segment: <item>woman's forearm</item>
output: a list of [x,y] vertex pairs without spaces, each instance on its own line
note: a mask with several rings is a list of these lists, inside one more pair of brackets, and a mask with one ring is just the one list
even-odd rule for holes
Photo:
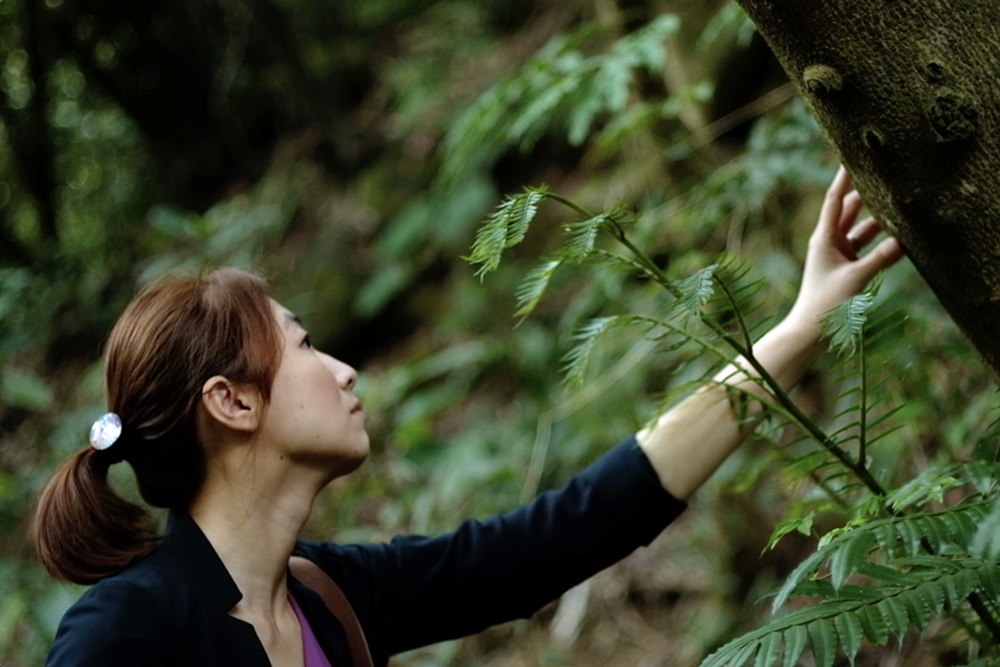
[[[637,441],[648,457],[666,490],[679,499],[687,499],[752,432],[758,421],[755,417],[763,412],[758,401],[748,400],[738,407],[731,398],[733,388],[744,395],[763,395],[765,390],[757,379],[757,374],[745,360],[739,359],[716,374],[712,381],[662,415],[655,424],[637,433]],[[822,350],[819,324],[799,321],[787,318],[753,345],[754,356],[783,389],[789,389],[796,384]]]

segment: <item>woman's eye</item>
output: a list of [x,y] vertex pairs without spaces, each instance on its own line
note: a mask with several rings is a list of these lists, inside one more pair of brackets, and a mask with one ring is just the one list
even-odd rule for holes
[[312,345],[311,340],[309,335],[307,334],[304,338],[302,342],[302,345],[307,348],[312,348]]

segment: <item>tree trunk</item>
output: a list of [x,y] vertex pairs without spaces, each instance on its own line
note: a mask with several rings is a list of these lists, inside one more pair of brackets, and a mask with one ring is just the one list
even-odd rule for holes
[[846,165],[870,209],[898,236],[916,267],[996,375],[1000,376],[1000,149],[1000,2],[993,0],[739,0],[801,92]]

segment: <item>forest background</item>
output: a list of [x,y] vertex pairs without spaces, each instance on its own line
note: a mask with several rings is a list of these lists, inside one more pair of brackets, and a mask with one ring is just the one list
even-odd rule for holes
[[[635,214],[630,236],[665,272],[682,277],[733,255],[744,259],[758,285],[750,326],[757,331],[782,314],[794,297],[805,244],[837,159],[784,73],[734,3],[675,0],[526,2],[370,0],[364,3],[311,3],[300,0],[177,0],[167,9],[154,3],[0,1],[0,554],[0,662],[9,667],[40,665],[59,618],[81,589],[51,581],[34,562],[25,538],[32,504],[53,469],[79,446],[102,407],[100,352],[104,336],[137,288],[169,270],[231,265],[258,267],[273,279],[278,298],[303,318],[318,346],[358,367],[374,450],[368,465],[324,496],[308,529],[311,537],[346,541],[383,539],[400,532],[440,532],[465,518],[499,512],[565,480],[684,391],[719,360],[636,334],[601,338],[578,385],[565,385],[560,372],[582,322],[610,311],[654,311],[662,299],[647,280],[594,266],[557,273],[530,318],[515,318],[522,279],[557,246],[568,212],[545,203],[527,239],[482,281],[465,261],[480,223],[506,196],[540,184],[594,211],[620,207]],[[817,448],[775,422],[725,466],[665,536],[529,620],[397,658],[395,665],[696,665],[724,642],[772,618],[766,598],[848,513],[818,502],[815,469],[801,465]],[[883,327],[878,409],[886,416],[872,465],[880,479],[904,483],[935,467],[982,458],[996,398],[993,381],[911,266],[889,271],[875,299]],[[918,666],[968,663],[967,640],[946,618],[859,653],[856,664]],[[819,424],[842,419],[845,353],[825,356],[796,397]],[[940,503],[962,490],[942,483]],[[771,548],[775,525],[788,533]]]

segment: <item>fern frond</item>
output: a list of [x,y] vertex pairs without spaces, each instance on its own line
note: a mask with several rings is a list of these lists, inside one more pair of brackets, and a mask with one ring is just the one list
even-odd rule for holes
[[526,188],[524,193],[507,197],[486,220],[477,233],[470,256],[465,259],[474,265],[479,265],[475,275],[481,278],[498,267],[503,251],[521,242],[524,238],[531,222],[535,217],[539,203],[548,196],[548,190],[545,185],[533,188]]
[[554,259],[546,262],[532,269],[523,280],[516,293],[517,305],[515,316],[523,320],[532,313],[544,294],[555,272],[563,263],[561,259]]
[[814,506],[803,514],[801,505],[793,508],[798,511],[796,515],[792,515],[777,524],[773,530],[766,548],[773,549],[783,537],[793,532],[797,532],[807,536],[811,535],[815,517],[839,509],[836,504],[826,501],[809,503]]
[[803,625],[794,625],[779,635],[785,644],[785,659],[784,663],[786,667],[793,667],[798,663],[801,656],[808,644],[809,636],[807,626]]
[[578,330],[574,337],[577,343],[564,357],[564,382],[569,386],[579,386],[582,382],[594,348],[599,338],[609,330],[622,326],[637,323],[642,323],[651,328],[657,325],[656,321],[632,315],[616,315],[595,318],[591,320]]
[[580,264],[593,252],[598,233],[604,227],[614,223],[615,211],[602,213],[585,220],[568,224],[565,228],[570,238],[561,250],[561,255],[569,264]]
[[988,503],[978,503],[953,507],[940,512],[915,514],[876,520],[852,529],[843,529],[806,559],[791,573],[777,593],[771,608],[776,611],[781,608],[802,582],[815,575],[824,564],[829,563],[835,588],[868,564],[867,557],[876,543],[883,554],[892,555],[900,548],[912,558],[920,554],[925,545],[937,552],[957,548],[964,551],[972,537],[969,527],[976,524],[989,509]]
[[536,78],[548,80],[548,85],[531,92],[524,105],[510,123],[506,132],[512,144],[519,144],[522,150],[530,150],[552,116],[581,85],[585,73],[581,68],[582,59],[578,52],[569,52],[554,60],[544,63],[537,61],[533,64],[540,76]]
[[913,506],[933,501],[939,503],[943,502],[945,492],[963,485],[965,481],[959,479],[955,476],[959,468],[958,464],[953,466],[936,466],[924,471],[919,475],[888,495],[886,499],[887,504],[895,511],[900,511]]
[[[902,583],[882,586],[874,591],[872,587],[846,586],[837,591],[837,596],[778,617],[766,625],[729,642],[703,661],[701,667],[739,667],[763,655],[774,665],[779,650],[783,650],[785,665],[794,666],[806,648],[810,648],[816,665],[832,665],[839,649],[852,663],[864,640],[875,646],[887,644],[890,634],[901,640],[911,628],[926,629],[933,619],[960,606],[969,595],[978,590],[983,591],[1000,582],[1000,565],[980,559],[969,558],[962,560],[943,559],[947,567],[938,562],[924,570],[900,574]],[[781,637],[781,647],[776,646],[774,637]],[[825,590],[833,591],[832,585]]]
[[844,653],[850,657],[850,661],[853,666],[854,663],[854,657],[860,649],[862,641],[864,637],[864,629],[861,624],[860,619],[856,614],[845,614],[835,617],[835,625],[840,644],[843,648]]
[[[706,316],[725,326],[735,322],[743,340],[753,339],[756,329],[765,324],[765,319],[754,317],[761,305],[755,298],[764,285],[763,280],[752,278],[750,265],[744,259],[728,255],[718,262],[713,273],[713,278],[719,288],[704,309]],[[746,324],[753,320],[757,326],[751,327]]]
[[864,332],[868,312],[874,301],[874,295],[872,291],[866,291],[840,304],[828,313],[824,318],[825,335],[830,339],[829,347],[838,354],[853,355]]
[[817,667],[832,667],[837,654],[838,638],[835,623],[828,623],[817,620],[810,623],[807,627],[814,661]]
[[829,564],[832,583],[835,589],[841,588],[850,576],[856,572],[860,564],[866,561],[877,541],[875,536],[871,531],[859,530],[856,539],[847,540],[843,548],[835,550],[831,555]]
[[770,667],[775,664],[778,657],[780,655],[782,643],[781,636],[775,634],[767,637],[762,643],[756,655],[754,663],[754,667]]
[[620,116],[634,103],[631,92],[638,70],[643,69],[656,73],[662,70],[666,61],[665,39],[679,30],[680,21],[676,15],[664,14],[643,27],[616,40],[606,52],[587,55],[594,50],[589,43],[602,32],[590,23],[573,33],[554,38],[516,72],[491,86],[453,123],[443,141],[444,155],[436,186],[443,190],[454,185],[470,171],[490,164],[512,145],[528,151],[545,134],[564,125],[571,145],[580,145],[591,134],[595,119],[601,114]]
[[681,308],[682,320],[686,320],[692,316],[699,317],[703,315],[702,310],[714,294],[714,274],[719,265],[713,264],[675,282],[679,297],[671,306]]

